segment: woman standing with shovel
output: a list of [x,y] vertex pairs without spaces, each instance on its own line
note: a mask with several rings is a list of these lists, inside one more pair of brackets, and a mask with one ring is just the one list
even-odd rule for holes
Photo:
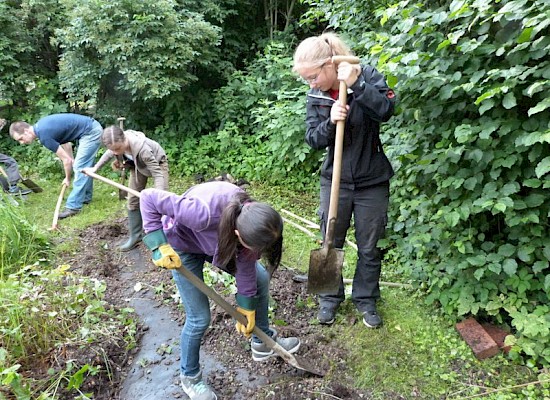
[[[208,297],[180,272],[184,268],[203,281],[203,266],[206,261],[235,276],[237,290],[236,299],[238,311],[246,317],[247,325],[237,321],[236,330],[249,338],[256,326],[290,354],[296,352],[300,346],[300,341],[297,337],[280,338],[275,329],[269,327],[268,310],[270,274],[258,260],[264,255],[271,269],[277,269],[281,258],[283,222],[281,216],[269,205],[255,201],[242,189],[230,183],[216,181],[193,186],[182,195],[155,189],[146,189],[141,192],[140,204],[146,235],[142,240],[153,253],[153,262],[158,266],[171,269],[186,313],[185,323],[181,335],[180,381],[183,389],[191,400],[209,400],[217,398],[212,389],[203,381],[199,361],[201,340],[210,323],[211,316]],[[252,334],[251,348],[253,361],[264,361],[277,354],[257,337]]]
[[[126,168],[130,169],[130,178],[129,187],[139,192],[145,188],[149,177],[153,178],[155,188],[159,189],[168,190],[169,177],[168,172],[168,163],[165,151],[157,142],[146,137],[142,132],[131,130],[123,130],[119,127],[113,125],[104,129],[101,138],[102,143],[108,148],[94,167],[83,169],[84,173],[90,172],[95,173],[115,156],[117,160],[113,161],[113,169],[121,170]],[[129,192],[128,197],[128,225],[130,236],[126,242],[118,248],[122,251],[128,251],[135,247],[141,240],[143,235],[141,214],[139,207],[139,198]]]
[[[337,216],[334,226],[334,246],[339,249],[343,247],[353,213],[358,251],[358,259],[353,280],[352,301],[363,316],[363,323],[370,328],[376,328],[383,324],[375,305],[380,296],[379,283],[381,267],[381,256],[376,243],[383,235],[386,223],[389,198],[389,180],[393,175],[393,170],[383,150],[379,135],[380,123],[388,120],[394,112],[395,94],[388,86],[383,76],[371,66],[341,62],[335,62],[336,56],[352,56],[351,50],[335,33],[326,33],[319,36],[307,38],[295,50],[293,69],[311,86],[307,96],[305,141],[314,149],[328,149],[321,171],[320,206],[321,232],[325,235],[330,204],[333,173],[340,175]],[[334,294],[320,293],[318,319],[321,324],[333,324],[338,306],[344,299],[344,283],[340,275],[339,290]],[[341,155],[341,171],[334,171],[337,124],[343,131],[343,141]],[[348,104],[343,104],[338,99],[342,81],[347,95]]]

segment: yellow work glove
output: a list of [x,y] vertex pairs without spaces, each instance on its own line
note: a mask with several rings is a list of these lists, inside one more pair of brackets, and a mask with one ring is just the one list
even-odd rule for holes
[[249,297],[241,295],[237,293],[236,298],[238,306],[237,311],[244,315],[247,319],[247,324],[245,325],[238,321],[235,326],[237,332],[241,333],[248,338],[249,338],[254,329],[255,325],[255,318],[257,301],[258,301],[257,297]]
[[172,246],[168,244],[164,244],[159,246],[157,250],[153,251],[152,258],[155,265],[163,268],[172,269],[176,269],[181,267],[182,265],[180,257],[172,247]]
[[159,229],[148,234],[143,237],[143,242],[152,252],[152,260],[155,265],[163,268],[172,269],[176,269],[182,267],[181,259],[177,253],[167,241],[167,240],[162,229]]

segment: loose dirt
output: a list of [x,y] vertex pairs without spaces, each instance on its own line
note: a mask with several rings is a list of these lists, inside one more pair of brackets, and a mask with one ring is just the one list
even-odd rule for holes
[[[142,244],[127,254],[114,250],[118,242],[126,238],[126,219],[122,219],[91,226],[80,234],[80,251],[75,256],[64,256],[63,262],[71,265],[73,272],[106,281],[105,300],[116,309],[132,307],[139,322],[138,346],[128,352],[120,341],[93,345],[97,348],[71,354],[83,365],[89,362],[90,354],[103,354],[104,365],[112,373],[88,377],[83,388],[88,392],[94,392],[94,400],[162,400],[188,398],[179,386],[179,338],[185,316],[169,271],[155,267],[150,260],[150,253]],[[203,375],[208,383],[216,392],[219,400],[230,399],[269,399],[273,400],[316,399],[370,399],[370,393],[355,389],[347,362],[348,351],[339,343],[343,343],[341,328],[335,326],[328,328],[317,324],[315,318],[316,306],[306,292],[306,285],[291,280],[296,271],[280,268],[273,276],[270,290],[273,307],[271,320],[281,336],[298,336],[302,343],[298,354],[320,370],[327,373],[322,378],[297,369],[276,356],[262,363],[254,362],[251,357],[249,341],[235,331],[233,319],[218,306],[212,303],[212,321],[203,341],[201,357]],[[213,287],[228,301],[234,305],[233,295],[225,294],[222,285]]]

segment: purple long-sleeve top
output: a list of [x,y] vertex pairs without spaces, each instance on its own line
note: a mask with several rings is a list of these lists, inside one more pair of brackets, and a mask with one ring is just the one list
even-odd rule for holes
[[[238,187],[226,182],[206,182],[192,187],[181,195],[158,189],[146,189],[141,192],[140,205],[144,230],[148,233],[163,228],[169,243],[175,250],[188,253],[203,254],[212,257],[212,265],[224,269],[218,262],[218,228],[223,210],[235,195],[243,190]],[[236,259],[236,271],[235,276],[238,294],[249,297],[255,296],[257,292],[256,275],[256,262],[261,255],[243,247],[239,247]]]

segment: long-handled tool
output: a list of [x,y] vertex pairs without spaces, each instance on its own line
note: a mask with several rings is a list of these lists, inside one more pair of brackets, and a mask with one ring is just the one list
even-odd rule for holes
[[[337,121],[334,153],[332,183],[330,196],[329,211],[326,223],[326,230],[322,248],[311,251],[308,275],[308,292],[320,294],[337,294],[340,284],[341,272],[344,259],[344,251],[334,247],[334,235],[337,217],[342,162],[343,142],[345,124],[345,120]],[[337,65],[342,62],[347,62],[351,64],[355,64],[359,63],[359,58],[350,56],[332,56],[332,62]],[[347,103],[347,86],[345,81],[340,81],[339,88],[339,102],[345,107]]]
[[57,224],[58,222],[60,209],[63,201],[65,191],[67,187],[64,183],[62,186],[56,205],[52,222],[52,226],[51,226],[50,230],[57,230],[58,228]]
[[[122,163],[120,179],[120,183],[121,185],[125,185],[127,170],[127,169],[124,164],[125,163]],[[119,200],[126,200],[127,198],[127,192],[121,189],[119,189]],[[119,126],[122,131],[124,131],[124,122],[126,118],[124,117],[121,117],[117,118],[118,122],[119,122]],[[123,161],[124,157],[123,156],[119,158],[121,158]]]
[[[318,376],[324,376],[325,374],[319,371],[305,360],[296,355],[292,354],[287,351],[268,335],[255,326],[253,331],[267,346],[281,357],[288,363],[298,369],[300,369]],[[247,318],[234,307],[225,300],[216,292],[196,276],[183,266],[179,271],[198,289],[226,311],[235,319],[245,325],[247,324]],[[140,198],[140,193],[102,176],[90,172],[88,175],[120,189],[122,189]]]
[[[24,185],[29,189],[36,193],[42,192],[44,190],[43,189],[30,179],[28,179],[21,177],[21,182]],[[5,170],[1,167],[0,168],[0,174],[1,174],[6,177],[6,178],[9,182],[9,178]]]

